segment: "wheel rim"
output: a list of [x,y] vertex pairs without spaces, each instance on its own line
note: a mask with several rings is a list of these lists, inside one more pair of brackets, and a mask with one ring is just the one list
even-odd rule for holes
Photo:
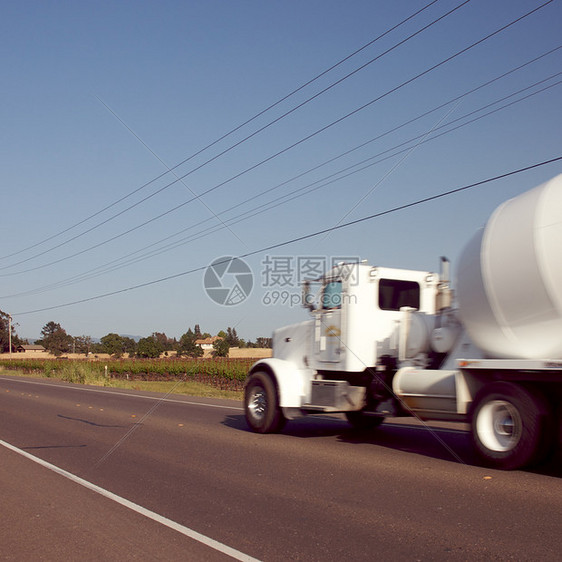
[[248,410],[252,418],[258,422],[263,420],[266,414],[267,406],[267,398],[265,389],[259,386],[255,386],[251,390],[248,401]]
[[511,451],[517,444],[521,438],[522,428],[522,424],[521,417],[517,409],[509,402],[502,400],[494,400],[483,405],[478,414],[476,427],[479,439],[484,446],[488,449],[497,452],[504,452]]

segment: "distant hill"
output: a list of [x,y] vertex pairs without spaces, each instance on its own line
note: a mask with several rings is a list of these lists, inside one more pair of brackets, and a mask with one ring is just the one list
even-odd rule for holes
[[145,336],[132,335],[126,334],[118,334],[122,337],[125,337],[133,339],[136,343],[137,342]]
[[[138,343],[138,341],[144,337],[144,336],[133,335],[125,334],[118,334],[122,337],[125,337],[133,339],[134,341]],[[23,337],[22,335],[21,339],[26,340],[30,343],[28,344],[33,344],[37,341],[41,339],[40,337],[33,338]],[[92,337],[92,342],[98,344],[96,343],[100,343],[101,339],[102,338]]]

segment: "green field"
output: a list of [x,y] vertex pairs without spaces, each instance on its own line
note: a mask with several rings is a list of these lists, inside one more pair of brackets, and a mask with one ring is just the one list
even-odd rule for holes
[[101,361],[57,359],[13,359],[0,361],[0,368],[7,374],[29,375],[50,378],[74,383],[152,391],[166,393],[170,392],[195,396],[217,397],[241,399],[244,381],[247,373],[254,360],[250,359],[162,359],[152,360],[132,359]]

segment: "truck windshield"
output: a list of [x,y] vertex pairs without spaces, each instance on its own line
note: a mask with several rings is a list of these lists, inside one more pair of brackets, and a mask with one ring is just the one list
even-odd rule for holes
[[420,305],[420,288],[418,282],[388,279],[381,279],[379,283],[379,308],[382,310],[399,311],[401,307],[409,306],[419,311]]
[[340,281],[336,281],[334,282],[330,282],[325,285],[322,295],[322,308],[326,310],[327,309],[337,309],[341,307],[341,299],[342,285]]

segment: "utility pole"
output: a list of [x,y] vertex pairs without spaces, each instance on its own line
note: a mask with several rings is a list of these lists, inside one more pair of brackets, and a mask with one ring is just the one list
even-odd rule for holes
[[12,340],[11,335],[12,323],[12,319],[11,315],[8,314],[9,322],[8,334],[9,344],[9,358],[11,361],[12,357]]

